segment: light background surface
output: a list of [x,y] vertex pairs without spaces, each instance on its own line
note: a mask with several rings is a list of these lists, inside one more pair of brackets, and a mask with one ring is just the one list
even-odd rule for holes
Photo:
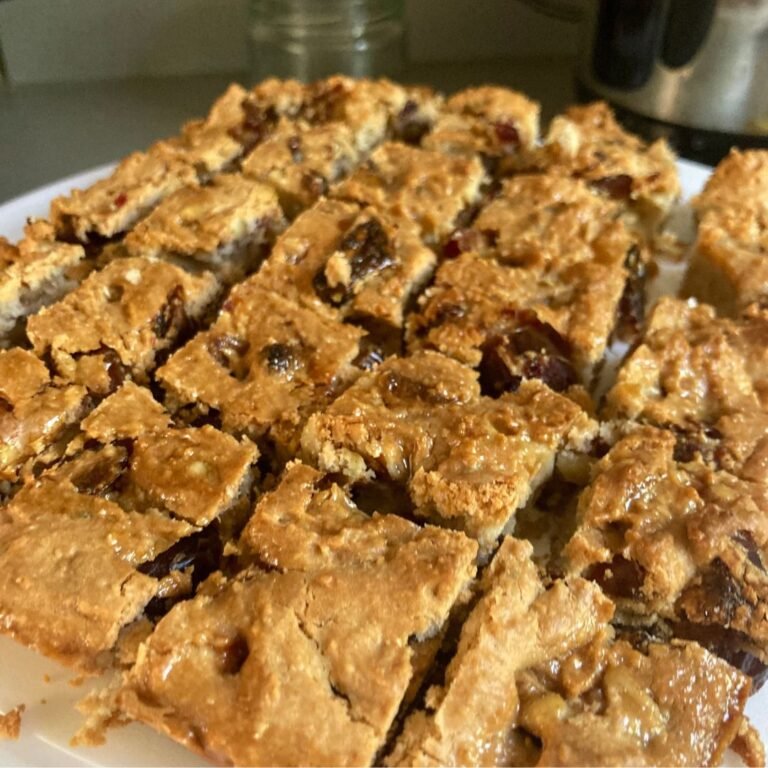
[[[247,42],[248,0],[5,0],[0,3],[0,39],[10,80],[16,84],[232,72],[247,68]],[[406,0],[410,57],[416,61],[466,61],[506,57],[513,58],[573,55],[577,46],[578,26],[549,18],[528,8],[518,0]]]

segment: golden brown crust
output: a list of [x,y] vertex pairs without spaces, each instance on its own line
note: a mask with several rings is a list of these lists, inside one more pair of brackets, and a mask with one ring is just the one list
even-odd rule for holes
[[85,280],[79,288],[57,303],[28,319],[27,333],[37,354],[51,354],[58,375],[69,381],[85,385],[90,391],[105,394],[114,389],[115,381],[126,375],[143,382],[154,365],[158,352],[171,346],[180,332],[201,316],[218,292],[218,283],[210,273],[194,276],[171,264],[140,258],[127,258],[114,261]]
[[8,345],[14,341],[14,332],[21,319],[36,312],[47,303],[57,300],[74,288],[90,269],[85,260],[85,252],[82,246],[55,241],[52,225],[43,220],[31,220],[25,228],[25,236],[15,247],[0,237],[0,314],[0,347]]
[[680,186],[674,156],[665,140],[660,139],[649,145],[620,126],[609,107],[603,101],[570,108],[552,121],[544,144],[538,153],[533,153],[533,165],[544,170],[565,173],[585,180],[601,193],[626,203],[647,227],[653,230],[664,220],[680,194]]
[[137,224],[125,238],[124,245],[130,255],[140,257],[184,256],[210,264],[221,260],[220,250],[239,245],[269,242],[275,231],[282,229],[283,217],[275,192],[268,186],[251,181],[235,174],[224,174],[215,177],[207,186],[192,186],[181,189],[164,199],[147,218]]
[[[474,572],[475,546],[461,534],[430,528],[421,529],[399,518],[367,518],[345,501],[338,486],[315,491],[316,471],[294,464],[279,487],[261,501],[243,539],[269,558],[272,571],[246,570],[235,579],[172,610],[140,651],[138,662],[128,676],[120,701],[125,710],[215,760],[242,764],[369,764],[382,746],[414,671],[410,642],[437,633]],[[296,551],[282,535],[276,548],[271,545],[276,527],[297,535]],[[277,508],[286,504],[287,519],[282,521]],[[324,544],[319,551],[311,541]]]
[[748,678],[694,643],[651,643],[643,653],[622,640],[611,642],[609,633],[602,631],[590,645],[567,656],[558,665],[544,665],[527,673],[518,688],[521,700],[520,724],[543,743],[538,758],[541,765],[719,765],[728,746],[737,735],[750,686]]
[[90,405],[86,389],[78,385],[62,385],[52,381],[46,366],[30,352],[17,348],[0,351],[0,480],[15,481],[28,472],[36,462],[44,464],[56,458],[64,448],[56,442],[88,412]]
[[442,686],[430,688],[426,696],[426,707],[410,716],[387,761],[388,765],[509,765],[511,760],[509,736],[517,723],[520,703],[517,690],[517,677],[523,670],[562,658],[590,641],[613,615],[613,606],[595,585],[578,578],[545,588],[531,558],[531,544],[506,537],[479,584],[479,600],[463,625],[457,649],[448,666]]
[[158,589],[158,581],[135,570],[193,531],[189,525],[169,518],[155,511],[126,512],[113,502],[99,496],[80,492],[69,482],[46,479],[20,491],[4,509],[8,522],[0,525],[0,628],[15,639],[65,663],[86,671],[94,671],[110,663],[110,654],[121,628],[136,618]]
[[715,628],[709,634],[716,642],[718,629],[735,633],[719,652],[745,650],[768,662],[768,578],[764,564],[768,561],[768,526],[764,512],[766,501],[765,485],[739,479],[725,471],[715,472],[699,462],[682,463],[675,460],[676,439],[674,433],[643,426],[621,439],[597,465],[592,482],[579,499],[576,531],[564,551],[570,570],[597,579],[621,606],[651,622],[658,616],[673,621]]
[[427,241],[434,242],[445,236],[454,226],[455,220],[464,209],[478,201],[484,173],[481,163],[475,158],[451,157],[391,142],[379,146],[366,162],[359,166],[346,181],[341,182],[332,191],[333,196],[370,205],[413,224]]
[[261,288],[257,275],[233,289],[211,330],[202,332],[175,354],[157,373],[157,378],[170,394],[176,408],[193,404],[204,413],[211,409],[219,412],[224,430],[261,440],[266,436],[282,456],[291,456],[295,450],[301,427],[310,414],[323,407],[360,372],[352,363],[359,352],[360,330],[323,317]]
[[722,314],[735,316],[752,302],[764,301],[768,295],[768,160],[768,151],[758,150],[741,152],[734,149],[715,169],[701,194],[694,199],[693,204],[699,218],[699,226],[695,249],[685,280],[683,291],[715,305]]
[[[23,487],[3,509],[0,526],[0,624],[6,633],[46,654],[89,672],[113,663],[112,651],[123,629],[140,617],[143,609],[154,599],[170,602],[191,592],[216,554],[220,530],[223,538],[246,502],[258,451],[247,440],[239,441],[208,426],[196,429],[175,427],[149,392],[128,382],[102,403],[81,425],[81,433],[70,440],[62,460]],[[163,552],[174,546],[173,554],[163,558]]]
[[620,370],[615,384],[607,394],[603,413],[606,418],[635,420],[674,429],[681,434],[681,451],[701,455],[716,466],[762,482],[768,481],[764,467],[768,444],[765,438],[768,421],[768,314],[757,307],[735,320],[717,317],[712,307],[671,298],[662,298],[652,311],[642,342],[632,353]]
[[449,154],[479,154],[487,165],[494,165],[494,171],[505,172],[512,156],[531,150],[538,139],[540,106],[520,93],[491,85],[462,90],[448,99],[434,125],[422,142],[423,148]]
[[416,234],[396,220],[372,208],[334,200],[322,200],[299,217],[278,240],[256,279],[261,286],[331,318],[344,319],[370,326],[378,323],[395,328],[402,328],[405,308],[411,298],[428,279],[436,261],[435,253],[423,245]]
[[753,302],[765,303],[768,292],[768,215],[765,209],[757,211],[748,207],[735,207],[725,210],[714,210],[705,214],[699,225],[697,241],[682,287],[682,295],[693,296],[714,305],[722,315],[735,317]]
[[692,205],[701,218],[711,210],[741,207],[764,200],[768,184],[768,153],[764,150],[740,150],[734,147],[730,152],[717,166],[709,177],[701,193],[692,199]]
[[458,363],[435,353],[425,352],[406,358],[391,358],[364,376],[323,412],[311,417],[302,436],[302,449],[327,471],[342,472],[353,480],[383,476],[408,486],[417,515],[463,530],[479,540],[484,550],[490,547],[519,507],[525,503],[535,488],[551,473],[556,453],[566,445],[584,445],[594,428],[588,416],[574,402],[555,394],[538,382],[524,382],[518,391],[495,400],[479,397],[475,374]]
[[292,216],[313,204],[318,198],[327,193],[331,185],[343,178],[360,160],[351,129],[343,123],[331,123],[319,125],[306,124],[300,121],[282,121],[267,138],[261,143],[243,160],[242,171],[245,176],[270,184],[275,188],[287,213]]
[[126,231],[145,215],[161,200],[182,187],[195,184],[197,179],[194,169],[162,145],[156,145],[150,151],[133,153],[121,161],[109,177],[96,183],[84,190],[75,189],[67,196],[56,198],[51,205],[51,219],[59,236],[74,236],[85,244],[95,237],[108,238]]

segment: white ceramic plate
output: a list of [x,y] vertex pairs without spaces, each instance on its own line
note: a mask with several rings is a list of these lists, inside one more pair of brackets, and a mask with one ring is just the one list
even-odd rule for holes
[[[107,744],[96,748],[71,748],[68,742],[83,722],[73,705],[84,696],[94,683],[74,687],[69,682],[74,676],[72,672],[4,637],[0,637],[0,713],[22,703],[26,704],[19,741],[0,742],[0,765],[71,766],[93,765],[106,766],[207,765],[200,758],[144,726],[136,724],[110,731]],[[85,187],[105,174],[111,166],[103,166],[39,189],[0,206],[0,234],[14,241],[20,237],[26,217],[47,215],[50,199],[75,187]],[[764,743],[768,744],[768,685],[748,702],[747,713],[759,731]],[[710,170],[703,165],[680,161],[680,174],[686,199],[700,190]],[[734,755],[727,764],[740,764]]]

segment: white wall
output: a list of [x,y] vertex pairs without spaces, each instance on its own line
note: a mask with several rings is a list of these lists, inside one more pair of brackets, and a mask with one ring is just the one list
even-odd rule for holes
[[[140,75],[162,75],[243,71],[247,67],[247,0],[3,0],[0,4],[0,40],[10,80],[16,83],[116,78]],[[570,25],[540,16],[515,0],[407,0],[411,57],[421,61],[463,60],[571,53],[575,48],[576,30]]]

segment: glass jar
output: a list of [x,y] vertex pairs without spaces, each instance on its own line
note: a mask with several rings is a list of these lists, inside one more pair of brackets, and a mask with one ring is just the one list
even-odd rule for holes
[[337,73],[355,76],[397,76],[401,73],[404,56],[404,0],[250,0],[249,38],[252,78],[257,81],[271,76],[296,78],[307,81]]

